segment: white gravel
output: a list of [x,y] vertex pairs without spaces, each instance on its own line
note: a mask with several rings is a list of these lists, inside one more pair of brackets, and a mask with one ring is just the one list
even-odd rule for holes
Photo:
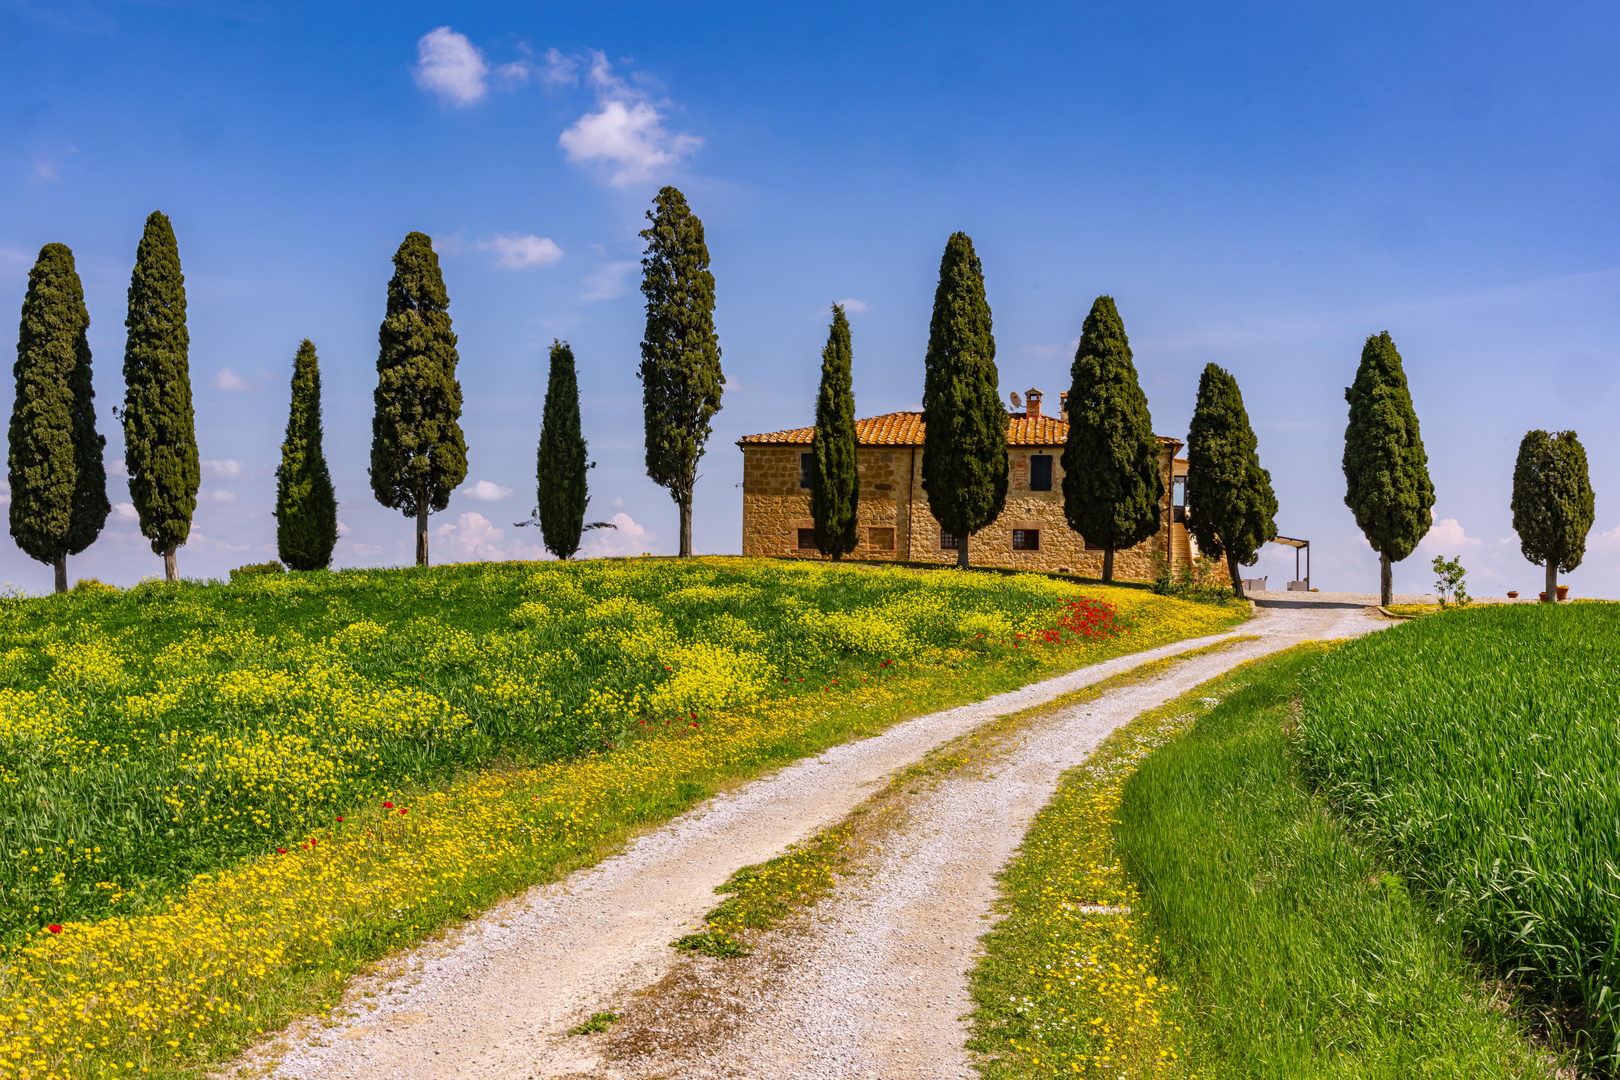
[[994,899],[994,876],[1017,846],[1033,814],[1048,800],[1062,771],[1079,762],[1116,726],[1247,659],[1308,639],[1350,636],[1381,626],[1358,606],[1268,609],[1235,631],[1122,657],[974,704],[904,722],[877,736],[837,747],[710,801],[633,843],[623,854],[491,910],[446,944],[425,946],[403,957],[396,978],[352,988],[351,1007],[361,1015],[330,1029],[311,1024],[295,1032],[273,1075],[290,1078],[525,1078],[615,1075],[584,1040],[563,1034],[594,1011],[613,1008],[669,973],[679,955],[667,943],[696,925],[716,901],[712,890],[741,866],[763,861],[845,816],[895,770],[990,719],[1041,703],[1144,663],[1246,633],[1262,639],[1180,664],[1158,678],[1120,689],[1042,720],[993,778],[952,777],[928,798],[906,843],[886,853],[863,897],[842,902],[786,978],[777,980],[720,1042],[670,1075],[788,1077],[952,1077],[969,1075],[961,1016],[968,1008],[965,977]]

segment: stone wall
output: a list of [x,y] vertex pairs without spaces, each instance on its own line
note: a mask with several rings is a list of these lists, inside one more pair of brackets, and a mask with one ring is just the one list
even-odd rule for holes
[[[1083,537],[1069,528],[1063,512],[1061,447],[1009,447],[1009,494],[1001,518],[970,539],[970,563],[1045,571],[1063,570],[1091,577],[1101,576],[1103,551],[1087,549]],[[858,506],[859,544],[849,557],[872,560],[891,559],[948,564],[956,561],[957,551],[940,547],[940,525],[928,511],[928,501],[921,482],[921,447],[864,446],[856,452],[861,496]],[[808,446],[744,444],[744,505],[742,548],[744,555],[822,557],[814,547],[798,547],[798,530],[812,528],[808,488],[800,487],[800,455],[808,452]],[[1158,535],[1131,549],[1115,553],[1115,575],[1125,580],[1152,580],[1155,558],[1165,550],[1167,533],[1163,527]],[[1029,490],[1029,458],[1037,453],[1053,456],[1052,491]],[[1163,445],[1160,468],[1165,482],[1162,517],[1168,523],[1174,446]],[[1013,530],[1039,531],[1039,550],[1014,550]],[[916,509],[914,522],[908,512],[908,504]]]

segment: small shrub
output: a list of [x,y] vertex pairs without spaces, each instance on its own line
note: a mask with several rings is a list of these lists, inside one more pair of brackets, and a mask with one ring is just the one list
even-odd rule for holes
[[1173,576],[1163,554],[1154,558],[1155,575],[1152,588],[1155,593],[1193,602],[1220,606],[1233,602],[1235,595],[1230,587],[1219,582],[1217,565],[1209,556],[1199,554],[1191,564],[1183,564]]
[[116,586],[102,583],[97,579],[92,577],[78,580],[73,587],[73,591],[79,593],[116,593],[118,590]]
[[278,561],[269,561],[262,563],[246,565],[230,570],[230,578],[233,583],[242,578],[263,575],[274,575],[286,573],[284,566]]
[[1441,556],[1436,556],[1431,564],[1437,578],[1435,588],[1442,608],[1446,607],[1448,594],[1458,606],[1467,606],[1471,599],[1466,589],[1465,579],[1466,573],[1459,557],[1448,560]]
[[698,952],[715,958],[737,958],[751,955],[739,941],[724,932],[713,930],[686,935],[671,944],[681,950]]

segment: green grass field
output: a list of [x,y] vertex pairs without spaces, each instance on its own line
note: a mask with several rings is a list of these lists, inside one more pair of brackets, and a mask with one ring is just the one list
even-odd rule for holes
[[1319,693],[1329,670],[1339,670],[1365,644],[1402,654],[1395,630],[1323,654],[1310,647],[1250,667],[1188,696],[1190,706],[1206,694],[1222,698],[1188,732],[1148,757],[1125,785],[1117,839],[1119,855],[1140,892],[1144,931],[1158,938],[1163,976],[1181,989],[1175,1008],[1186,1030],[1182,1048],[1188,1071],[1200,1075],[1288,1080],[1307,1077],[1362,1078],[1550,1076],[1545,1055],[1528,1043],[1513,1010],[1476,965],[1465,959],[1454,927],[1438,921],[1429,896],[1411,896],[1405,879],[1358,830],[1333,817],[1302,775],[1288,735],[1302,685]]
[[1529,981],[1586,1011],[1571,1034],[1598,1063],[1613,1067],[1620,1030],[1620,605],[1490,606],[1433,616],[1354,642],[1326,658],[1306,681],[1296,746],[1309,775],[1336,811],[1380,848],[1390,867],[1409,880],[1431,910],[1487,964]]
[[[80,593],[0,603],[0,901],[0,936],[39,931],[44,924],[149,910],[196,875],[267,853],[393,792],[430,788],[493,766],[533,764],[619,748],[650,730],[703,724],[710,715],[758,700],[800,699],[823,716],[869,681],[900,679],[926,657],[943,696],[968,697],[1017,685],[1048,670],[1223,627],[1238,613],[1122,590],[1087,589],[1037,576],[930,573],[753,560],[715,559],[467,566],[242,578],[237,584],[149,584],[128,591]],[[1044,631],[1094,609],[1102,635],[1077,648],[1045,649]],[[1113,597],[1098,607],[1082,595]]]

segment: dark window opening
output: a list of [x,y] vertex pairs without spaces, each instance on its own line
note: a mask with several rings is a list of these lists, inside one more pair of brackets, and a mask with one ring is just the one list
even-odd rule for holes
[[813,454],[804,452],[800,457],[800,472],[799,487],[804,488],[812,487]]
[[940,546],[942,550],[959,550],[959,539],[955,534],[942,527],[940,531]]
[[1013,550],[1039,551],[1039,529],[1013,529],[1012,534],[1012,546]]
[[797,545],[799,549],[804,550],[808,549],[813,550],[817,547],[814,536],[814,532],[813,528],[801,528],[797,530]]
[[1029,486],[1031,491],[1052,491],[1053,459],[1052,455],[1032,455],[1029,460],[1030,464],[1029,477]]

